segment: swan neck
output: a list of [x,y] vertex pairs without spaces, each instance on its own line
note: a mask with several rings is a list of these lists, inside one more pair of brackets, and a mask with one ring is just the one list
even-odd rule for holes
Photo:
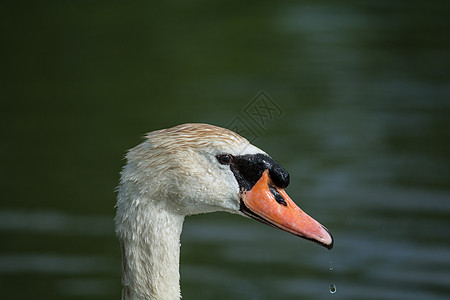
[[122,252],[122,300],[176,300],[181,298],[179,280],[180,237],[184,220],[184,216],[173,213],[163,207],[156,206],[150,207],[145,207],[137,206],[132,214],[133,218],[127,218],[127,222],[122,222],[125,226],[118,229],[118,233],[121,244]]

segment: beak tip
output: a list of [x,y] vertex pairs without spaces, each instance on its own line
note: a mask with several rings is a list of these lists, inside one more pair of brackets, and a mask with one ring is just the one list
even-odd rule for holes
[[322,227],[326,232],[328,236],[325,239],[324,237],[324,242],[322,243],[324,247],[325,247],[329,250],[331,250],[333,248],[334,244],[334,239],[332,235],[328,229],[326,227],[322,226]]
[[332,249],[334,246],[334,239],[333,241],[332,239],[330,244],[326,244],[325,246],[328,250],[332,250]]

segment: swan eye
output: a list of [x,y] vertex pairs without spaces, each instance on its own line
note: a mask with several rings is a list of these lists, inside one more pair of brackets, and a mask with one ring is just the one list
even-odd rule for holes
[[233,157],[231,154],[223,154],[221,155],[217,155],[216,157],[220,164],[224,165],[228,165],[231,164]]

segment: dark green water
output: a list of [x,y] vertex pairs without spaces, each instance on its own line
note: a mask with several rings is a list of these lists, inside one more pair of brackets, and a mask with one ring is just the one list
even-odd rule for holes
[[[331,251],[248,219],[221,213],[187,218],[182,239],[182,290],[184,299],[448,299],[450,295],[450,58],[450,6],[447,1],[334,1],[244,2],[171,1],[160,4],[145,2],[136,3],[39,1],[30,3],[6,2],[0,4],[2,48],[1,64],[0,231],[0,288],[2,299],[120,299],[120,250],[113,231],[115,189],[125,150],[139,143],[142,133],[186,122],[205,122],[223,126],[246,124],[244,135],[279,161],[292,174],[288,192],[296,203],[330,229],[335,237],[335,248]],[[329,293],[329,284],[336,284],[337,293]],[[273,110],[265,110],[261,103],[270,103]],[[254,114],[257,107],[263,119]],[[255,98],[261,90],[264,97]]]

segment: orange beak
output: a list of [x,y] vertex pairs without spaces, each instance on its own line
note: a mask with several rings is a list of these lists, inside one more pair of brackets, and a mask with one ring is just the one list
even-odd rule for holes
[[333,248],[333,238],[327,229],[300,209],[290,198],[285,191],[274,186],[271,181],[269,175],[269,171],[265,170],[260,178],[250,191],[244,191],[242,194],[241,211],[249,216],[262,222],[278,228],[300,237],[313,241],[322,245],[329,249]]

